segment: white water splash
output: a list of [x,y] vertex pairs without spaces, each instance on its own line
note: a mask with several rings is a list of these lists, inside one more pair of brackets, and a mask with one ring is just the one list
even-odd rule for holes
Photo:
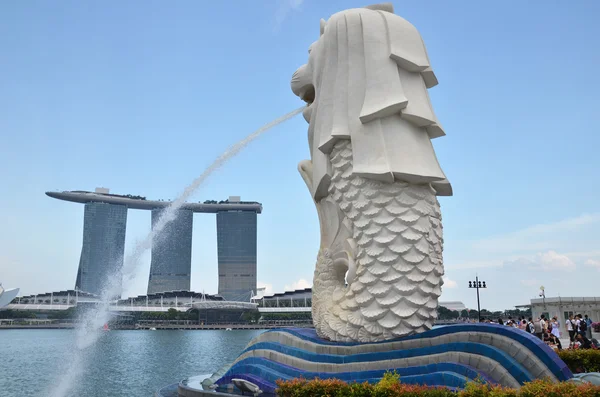
[[270,129],[290,119],[303,111],[305,107],[303,106],[263,126],[240,141],[231,146],[222,154],[199,176],[187,187],[179,197],[166,207],[148,235],[143,239],[136,242],[132,251],[124,260],[121,272],[110,275],[103,285],[101,297],[101,303],[86,311],[78,321],[75,344],[69,363],[69,368],[54,389],[48,394],[52,397],[66,397],[73,388],[76,382],[85,369],[85,364],[90,358],[90,349],[103,334],[102,326],[110,321],[109,303],[121,293],[122,283],[129,281],[134,278],[142,255],[150,248],[169,222],[173,221],[177,215],[177,211],[185,204],[188,199],[204,182],[208,177],[241,151],[249,144]]

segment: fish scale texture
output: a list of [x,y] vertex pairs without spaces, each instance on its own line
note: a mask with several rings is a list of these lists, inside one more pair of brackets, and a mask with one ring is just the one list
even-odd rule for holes
[[321,249],[318,256],[313,285],[313,320],[319,337],[335,341],[371,342],[391,339],[431,330],[437,315],[438,299],[441,294],[444,273],[442,256],[443,244],[441,214],[435,191],[430,184],[418,185],[400,181],[385,183],[363,178],[352,174],[352,149],[350,140],[343,140],[336,143],[331,154],[332,174],[329,195],[339,207],[347,219],[345,224],[350,224],[355,248],[351,254],[356,266],[356,277],[345,287],[345,268],[336,267],[329,249]]

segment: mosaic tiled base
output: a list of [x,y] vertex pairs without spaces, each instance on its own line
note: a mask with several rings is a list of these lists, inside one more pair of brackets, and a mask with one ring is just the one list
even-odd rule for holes
[[427,332],[396,340],[366,344],[328,342],[317,337],[314,329],[300,328],[283,329],[268,331],[255,338],[228,369],[224,369],[203,382],[206,386],[213,382],[217,385],[229,384],[232,378],[241,378],[257,384],[267,393],[274,393],[276,379],[311,378],[336,378],[352,382],[377,382],[387,370],[397,370],[403,383],[463,388],[468,381],[478,378],[486,382],[517,388],[525,382],[540,378],[548,378],[555,381],[566,381],[574,376],[554,351],[537,338],[518,329],[492,324],[462,324],[441,327]]

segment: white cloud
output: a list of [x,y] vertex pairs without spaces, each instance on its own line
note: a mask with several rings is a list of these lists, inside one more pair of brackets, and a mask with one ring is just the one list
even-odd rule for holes
[[532,270],[557,271],[575,271],[576,265],[568,256],[560,254],[554,251],[550,250],[546,252],[537,254],[532,257],[525,257],[512,261],[507,261],[506,265],[526,267]]
[[275,24],[274,31],[278,31],[285,20],[289,15],[291,13],[300,9],[304,1],[305,0],[279,0],[279,7],[276,12],[275,17]]
[[[574,262],[581,263],[586,259],[600,259],[600,251],[585,251],[586,240],[594,240],[595,232],[594,224],[600,223],[600,212],[595,212],[561,220],[553,223],[533,225],[516,231],[469,241],[453,241],[446,255],[452,256],[452,260],[447,260],[445,264],[446,268],[456,270],[486,268],[499,268],[516,263],[526,263],[530,265],[534,262],[538,262],[541,267],[545,269],[550,268],[555,269],[561,267],[561,262],[549,252],[559,251],[568,253],[562,255],[562,268],[574,268]],[[453,251],[460,252],[458,259]],[[564,260],[565,256],[571,261]],[[572,238],[566,239],[565,235]],[[533,255],[546,252],[537,256]]]
[[469,269],[485,268],[494,267],[501,267],[504,265],[504,261],[500,260],[491,261],[487,260],[481,261],[471,261],[459,262],[458,264],[454,264],[448,263],[444,265],[448,269],[458,270]]
[[[515,304],[522,304],[539,297],[539,288],[544,284],[547,296],[594,296],[596,289],[593,276],[580,279],[576,270],[584,269],[600,275],[600,250],[595,243],[600,239],[600,211],[560,220],[552,223],[531,225],[493,236],[461,240],[448,232],[444,254],[446,273],[452,279],[457,281],[458,287],[454,288],[444,284],[443,299],[462,300],[467,306],[474,307],[474,294],[465,288],[457,288],[468,280],[472,280],[478,272],[480,279],[487,281],[488,291],[482,291],[483,307],[503,310]],[[499,294],[494,291],[504,291]]]
[[257,281],[257,288],[259,289],[263,288],[265,289],[263,295],[272,295],[273,293],[273,285],[268,283],[260,282],[262,281]]
[[457,282],[448,278],[449,277],[444,277],[443,279],[444,281],[444,285],[442,285],[446,288],[457,288]]
[[600,270],[600,260],[596,260],[590,259],[584,262],[586,266],[594,267],[598,268],[599,272]]
[[539,280],[535,279],[526,279],[524,280],[520,280],[520,282],[523,286],[528,287],[541,286],[542,284]]
[[576,269],[576,264],[568,257],[564,255],[559,254],[554,251],[549,251],[545,253],[540,253],[536,255],[535,261],[542,270],[561,270],[572,271]]
[[577,217],[565,219],[554,223],[534,225],[517,231],[478,240],[473,242],[472,248],[485,251],[486,253],[495,252],[495,253],[502,252],[537,251],[546,250],[552,248],[551,238],[556,238],[556,235],[563,236],[562,233],[577,229],[590,224],[600,223],[600,213],[593,213],[591,214],[583,214]]
[[304,279],[301,279],[289,285],[285,285],[284,290],[287,291],[291,291],[300,289],[311,288],[312,286],[313,285]]
[[600,250],[595,250],[597,251],[583,251],[571,252],[565,253],[565,255],[571,258],[584,258],[599,257],[600,259]]

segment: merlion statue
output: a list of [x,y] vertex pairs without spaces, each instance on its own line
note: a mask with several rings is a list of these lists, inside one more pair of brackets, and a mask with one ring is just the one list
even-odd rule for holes
[[389,3],[338,12],[327,21],[321,20],[320,38],[310,46],[308,63],[296,70],[291,83],[293,92],[308,103],[303,115],[309,124],[308,135],[311,159],[299,163],[299,170],[316,204],[320,222],[321,241],[313,283],[312,309],[314,325],[319,336],[334,341],[374,342],[415,334],[431,329],[437,316],[438,300],[443,282],[442,231],[440,207],[436,196],[452,196],[452,190],[437,160],[431,140],[445,134],[432,109],[427,89],[437,84],[422,38],[414,26],[394,13]]

